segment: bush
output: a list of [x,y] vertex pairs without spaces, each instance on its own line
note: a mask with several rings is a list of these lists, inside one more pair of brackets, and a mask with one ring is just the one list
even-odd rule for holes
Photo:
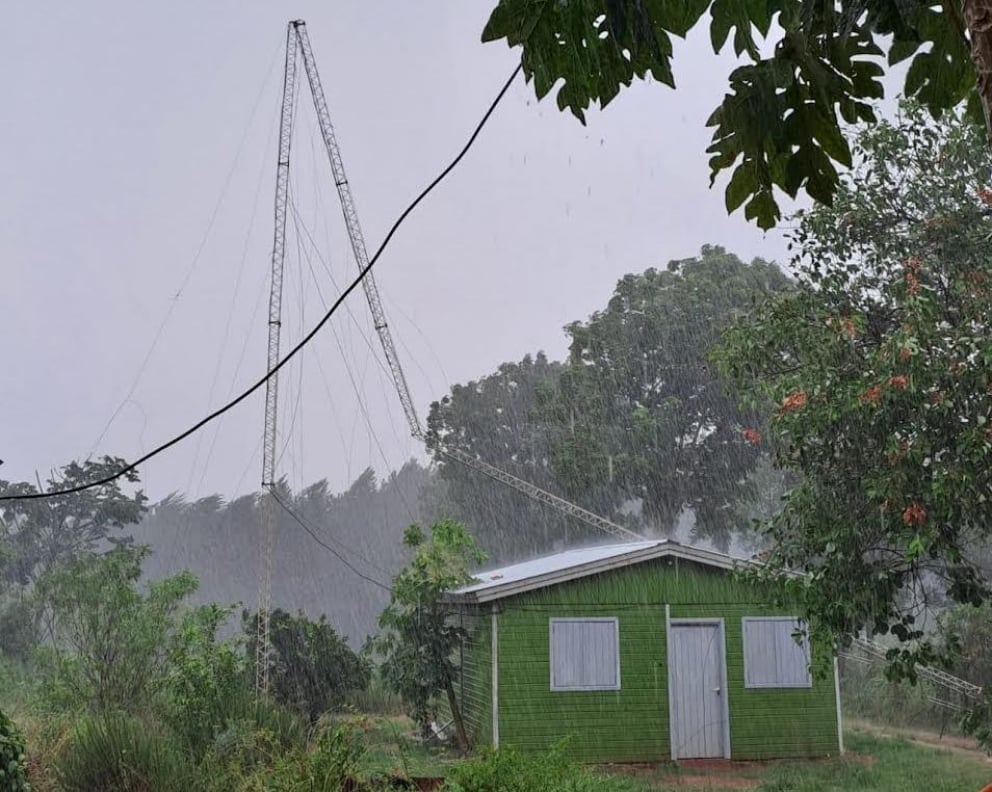
[[23,737],[17,727],[4,713],[0,710],[0,788],[6,792],[26,792],[30,789],[26,776],[26,766],[25,745]]
[[479,759],[454,765],[448,774],[444,789],[450,792],[605,792],[612,789],[628,788],[621,781],[599,776],[565,760],[564,745],[560,744],[547,753],[525,757],[509,748],[486,752]]
[[123,715],[108,714],[101,717],[87,718],[80,722],[71,741],[55,766],[60,785],[68,792],[146,792],[187,792],[200,788],[194,769],[172,742],[147,724]]
[[168,656],[168,670],[160,686],[158,710],[163,720],[184,743],[197,759],[202,758],[217,736],[239,720],[253,721],[254,698],[247,661],[237,645],[231,642],[217,642],[216,632],[230,614],[232,609],[209,605],[194,610],[185,617]]
[[145,585],[141,581],[142,563],[149,549],[121,544],[106,554],[85,554],[39,578],[35,593],[45,625],[55,641],[48,648],[50,681],[43,689],[53,709],[86,707],[99,712],[136,711],[150,703],[155,686],[165,670],[167,649],[179,623],[179,615],[188,597],[197,589],[197,579],[186,571]]
[[[323,615],[317,620],[310,620],[301,612],[294,615],[276,608],[270,614],[270,635],[271,649],[269,670],[272,694],[276,701],[301,713],[313,724],[326,712],[341,708],[352,691],[366,689],[369,679],[369,667],[348,645],[346,640],[336,632]],[[248,654],[254,657],[257,640],[257,613],[243,612],[243,625],[248,641]]]
[[361,761],[366,752],[366,747],[360,730],[348,723],[331,730],[325,731],[319,738],[314,750],[309,756],[310,770],[310,789],[314,792],[336,792],[344,786],[345,780],[356,775]]
[[933,700],[941,691],[935,689],[933,684],[925,679],[919,679],[916,685],[893,681],[886,676],[884,663],[876,662],[865,663],[845,658],[841,665],[841,685],[842,701],[845,717],[859,718],[893,727],[927,729],[943,731],[950,729],[955,730],[957,718],[952,711],[937,704]]

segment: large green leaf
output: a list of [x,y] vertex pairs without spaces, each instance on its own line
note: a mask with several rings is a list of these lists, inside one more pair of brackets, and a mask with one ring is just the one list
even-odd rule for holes
[[[912,58],[904,89],[936,114],[969,99],[973,117],[979,118],[974,73],[959,15],[946,4],[933,5],[927,0],[563,0],[500,0],[483,32],[484,41],[503,39],[511,46],[523,46],[523,70],[540,98],[555,90],[557,105],[581,119],[592,102],[604,107],[635,79],[649,76],[673,88],[675,84],[671,36],[685,36],[708,10],[710,41],[715,51],[723,50],[733,30],[733,49],[747,61],[730,73],[728,93],[707,123],[714,131],[710,147],[711,184],[720,172],[729,168],[748,168],[727,187],[727,205],[733,211],[745,204],[747,213],[765,228],[778,217],[775,189],[794,197],[801,188],[815,200],[828,200],[837,184],[836,166],[850,167],[851,155],[841,123],[875,122],[871,102],[882,98],[885,67]],[[779,36],[771,56],[758,39],[769,35],[775,19]],[[748,202],[761,191],[760,201]]]

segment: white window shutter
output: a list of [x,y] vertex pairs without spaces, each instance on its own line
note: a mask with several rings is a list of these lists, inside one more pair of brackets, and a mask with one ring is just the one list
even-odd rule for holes
[[793,635],[801,629],[801,622],[793,617],[746,617],[742,620],[745,669],[745,687],[762,688],[811,687],[810,656],[808,637],[804,635],[798,643]]
[[551,689],[555,691],[612,690],[620,689],[619,651],[619,627],[617,618],[561,618],[550,620],[550,649]]

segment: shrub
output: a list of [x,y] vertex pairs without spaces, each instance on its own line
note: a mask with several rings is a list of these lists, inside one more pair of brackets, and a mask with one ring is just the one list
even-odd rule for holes
[[232,642],[217,642],[216,632],[230,614],[232,609],[209,605],[194,610],[185,617],[168,655],[168,670],[160,686],[158,710],[163,720],[199,760],[218,736],[237,720],[253,720],[254,694],[250,685],[248,664],[240,648]]
[[344,787],[345,780],[356,775],[362,759],[366,752],[366,747],[361,731],[352,725],[344,724],[332,730],[326,730],[320,736],[314,749],[309,758],[310,768],[310,789],[314,792],[336,792]]
[[199,787],[194,769],[172,742],[147,724],[121,714],[107,714],[101,717],[85,718],[79,723],[71,741],[57,763],[56,770],[62,788],[69,792],[150,792],[189,792]]
[[486,752],[478,759],[454,765],[449,772],[444,789],[450,792],[603,792],[607,790],[620,788],[622,784],[611,779],[598,776],[568,761],[564,756],[564,744],[560,744],[549,752],[531,756],[524,756],[509,748]]
[[26,792],[30,789],[26,776],[26,766],[25,745],[23,737],[17,727],[4,713],[0,710],[0,788],[6,792]]
[[[348,645],[346,639],[337,633],[323,615],[317,620],[310,620],[301,612],[294,615],[276,608],[270,614],[270,637],[271,647],[269,671],[273,698],[278,702],[297,710],[315,724],[323,713],[342,708],[350,691],[366,689],[369,679],[369,667]],[[244,612],[243,617],[244,630],[248,640],[248,653],[254,656],[257,639],[257,613]]]
[[54,709],[76,708],[82,705],[101,712],[135,711],[149,703],[156,683],[164,672],[168,645],[178,625],[180,609],[197,587],[197,579],[186,571],[144,586],[140,583],[142,563],[149,549],[121,544],[107,554],[85,554],[39,578],[35,593],[46,627],[55,640],[49,648],[51,681],[44,688]]

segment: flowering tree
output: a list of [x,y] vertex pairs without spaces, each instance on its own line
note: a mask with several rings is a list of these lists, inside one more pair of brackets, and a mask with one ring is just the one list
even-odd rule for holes
[[915,663],[939,661],[956,647],[953,639],[938,642],[926,628],[927,597],[935,592],[952,602],[977,604],[989,599],[989,588],[977,565],[977,550],[992,530],[992,196],[992,164],[981,134],[954,115],[936,124],[920,108],[906,104],[897,120],[866,128],[857,138],[858,165],[841,187],[832,208],[818,207],[800,216],[792,237],[797,290],[769,302],[726,333],[719,355],[721,366],[751,403],[773,408],[762,442],[770,444],[778,464],[802,475],[778,514],[764,525],[771,544],[768,572],[780,576],[806,609],[812,630],[836,637],[859,633],[893,634],[904,643],[890,653],[892,675],[913,677]]

